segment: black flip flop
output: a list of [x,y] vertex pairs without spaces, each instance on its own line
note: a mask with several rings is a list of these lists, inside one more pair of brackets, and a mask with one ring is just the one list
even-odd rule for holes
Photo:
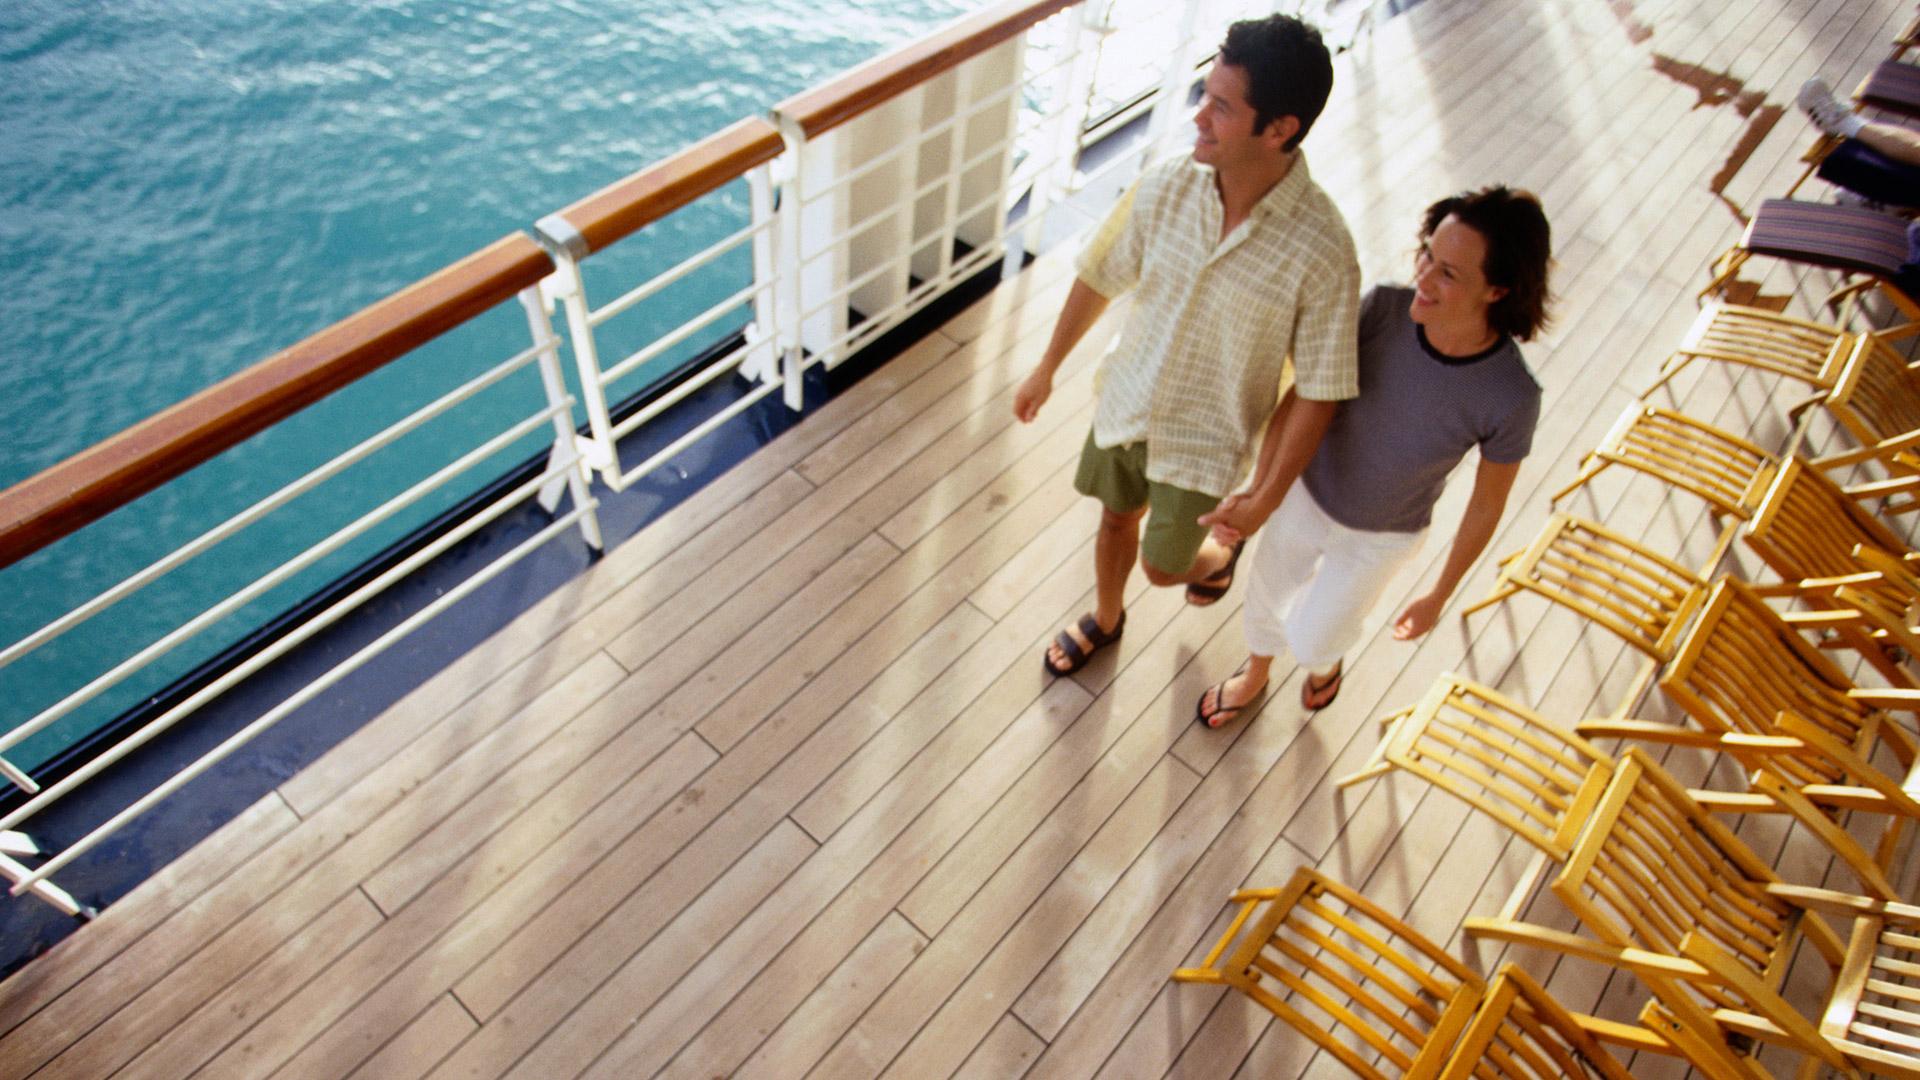
[[1070,675],[1082,669],[1090,660],[1094,653],[1118,640],[1124,631],[1126,616],[1124,610],[1111,633],[1102,631],[1094,614],[1090,612],[1082,615],[1076,625],[1090,646],[1084,651],[1070,633],[1063,629],[1057,636],[1054,643],[1066,657],[1067,667],[1056,668],[1045,650],[1042,656],[1043,666],[1050,675],[1057,677]]
[[[1334,672],[1323,680],[1318,678],[1309,672],[1302,685],[1300,701],[1303,707],[1311,711],[1318,711],[1330,706],[1338,696],[1344,675],[1343,662],[1337,662]],[[1323,694],[1325,698],[1316,705],[1312,699]]]
[[[1236,718],[1238,714],[1257,705],[1265,695],[1267,688],[1265,684],[1250,699],[1238,706],[1218,706],[1223,697],[1226,683],[1247,670],[1247,665],[1244,661],[1227,679],[1211,687],[1196,700],[1194,718],[1197,723],[1210,730],[1220,729]],[[1210,713],[1205,711],[1204,705],[1208,693],[1212,693],[1217,707]]]

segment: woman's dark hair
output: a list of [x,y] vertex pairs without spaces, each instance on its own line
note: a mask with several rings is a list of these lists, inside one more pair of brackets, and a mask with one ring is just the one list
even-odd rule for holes
[[1449,214],[1481,235],[1487,248],[1483,272],[1489,284],[1507,290],[1488,310],[1491,328],[1522,342],[1530,340],[1549,325],[1551,246],[1550,226],[1538,198],[1529,192],[1496,185],[1442,199],[1427,208],[1420,233],[1423,244]]
[[1298,131],[1283,148],[1289,152],[1296,149],[1323,110],[1332,88],[1333,74],[1330,56],[1318,30],[1298,18],[1278,15],[1232,23],[1218,51],[1218,61],[1240,69],[1247,75],[1249,104],[1255,112],[1254,132],[1259,133],[1280,117],[1294,115],[1301,123]]

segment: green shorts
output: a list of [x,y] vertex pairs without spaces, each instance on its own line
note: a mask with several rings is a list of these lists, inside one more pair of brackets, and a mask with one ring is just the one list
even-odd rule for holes
[[1114,514],[1130,514],[1145,506],[1148,511],[1141,543],[1141,558],[1160,572],[1179,575],[1189,569],[1210,530],[1196,520],[1216,507],[1220,498],[1146,479],[1147,447],[1143,441],[1106,449],[1098,447],[1090,430],[1082,452],[1074,482],[1076,490],[1097,499]]

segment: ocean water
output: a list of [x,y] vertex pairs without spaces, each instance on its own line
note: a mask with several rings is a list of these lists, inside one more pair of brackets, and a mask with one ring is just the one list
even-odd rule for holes
[[[11,0],[0,4],[0,458],[0,488],[20,481],[489,243],[707,134],[980,6],[980,0],[389,0]],[[517,308],[485,317],[0,575],[0,646],[14,641],[427,400],[528,344]],[[15,726],[274,564],[275,555],[322,537],[530,409],[526,372],[233,541],[0,673],[0,731]],[[496,456],[438,499],[224,620],[210,633],[7,755],[29,768],[539,446],[538,436]],[[596,261],[631,275],[697,251],[744,220],[744,193],[730,189]],[[680,312],[696,313],[732,290],[721,269],[674,295]],[[629,348],[656,333],[660,318],[628,327],[611,344]]]

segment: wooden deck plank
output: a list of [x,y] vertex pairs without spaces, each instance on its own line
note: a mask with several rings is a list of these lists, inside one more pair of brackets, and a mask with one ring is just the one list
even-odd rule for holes
[[836,1035],[850,1026],[875,998],[928,945],[928,939],[896,912],[887,916],[866,940],[733,1073],[736,1078],[763,1077],[773,1080],[805,1074],[830,1048]]
[[405,1077],[417,1077],[477,1028],[477,1022],[449,995],[441,995],[427,1011],[416,1018],[397,1036],[349,1076],[349,1080],[400,1080]]
[[[298,818],[280,797],[269,793],[89,922],[87,933],[69,935],[38,960],[8,978],[0,995],[0,1032],[8,1032],[118,954],[140,943],[158,926],[170,923],[178,914],[198,909],[210,884],[220,880],[298,824]],[[178,939],[197,940],[197,934],[180,934]]]

